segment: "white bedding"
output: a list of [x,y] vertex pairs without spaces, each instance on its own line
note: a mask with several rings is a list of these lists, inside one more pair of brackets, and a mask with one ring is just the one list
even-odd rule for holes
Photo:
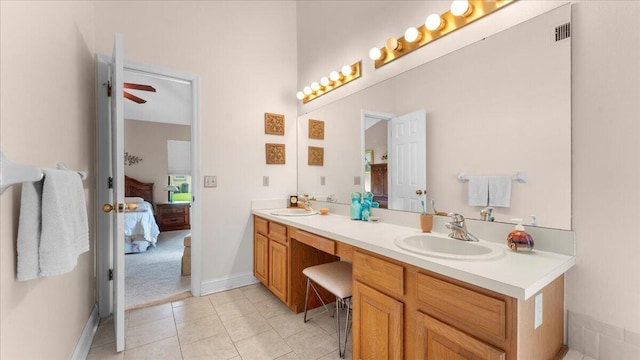
[[138,209],[135,211],[125,213],[125,253],[133,253],[146,251],[150,245],[155,246],[158,236],[160,232],[154,217],[152,205],[147,202],[138,203]]

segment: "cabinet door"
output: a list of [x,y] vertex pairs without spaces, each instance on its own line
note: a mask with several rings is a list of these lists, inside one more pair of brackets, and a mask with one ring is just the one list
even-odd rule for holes
[[266,286],[268,286],[268,268],[269,246],[269,242],[268,238],[258,233],[254,233],[254,276],[262,282]]
[[287,246],[272,240],[269,240],[269,289],[279,298],[284,302],[287,303]]
[[417,325],[415,347],[416,359],[459,360],[469,359],[480,360],[501,360],[505,359],[505,352],[495,348],[464,333],[450,326],[420,312],[415,312]]
[[353,329],[353,358],[366,360],[377,359],[387,359],[394,360],[403,358],[403,303],[355,280],[353,292],[354,306]]

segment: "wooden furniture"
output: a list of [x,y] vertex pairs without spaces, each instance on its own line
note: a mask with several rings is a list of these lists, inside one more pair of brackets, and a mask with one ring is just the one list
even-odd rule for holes
[[154,183],[144,183],[137,180],[131,177],[125,176],[125,187],[124,191],[125,197],[140,197],[151,204],[154,204],[153,199],[153,191]]
[[[303,274],[303,270],[308,267],[335,261],[341,259],[335,255],[336,251],[335,241],[272,221],[254,215],[254,276],[258,279],[294,312],[298,313],[304,310],[305,302],[306,278]],[[309,299],[309,308],[321,307],[321,302],[314,293]],[[320,288],[320,292],[324,298],[333,300],[332,294]],[[347,255],[350,251],[345,247],[341,247],[340,252]]]
[[[294,312],[300,312],[306,284],[302,272],[303,268],[335,259],[339,256],[353,262],[353,359],[473,359],[540,360],[561,359],[567,350],[563,343],[564,315],[564,275],[557,278],[535,295],[526,300],[521,300],[454,279],[297,228],[280,224],[255,216],[255,249],[254,274],[277,295],[285,293],[283,301]],[[272,240],[269,229],[273,227],[286,232],[286,260],[266,252]],[[275,286],[280,292],[273,291],[272,277],[265,278],[264,274],[280,272],[272,267],[286,269],[287,277],[284,286]],[[534,322],[536,297],[542,304],[542,322],[536,329]]]
[[190,203],[163,203],[161,204],[156,204],[156,218],[160,231],[185,230],[190,228]]
[[374,196],[374,200],[380,204],[379,208],[388,208],[388,187],[387,166],[386,162],[381,164],[371,164],[371,191]]

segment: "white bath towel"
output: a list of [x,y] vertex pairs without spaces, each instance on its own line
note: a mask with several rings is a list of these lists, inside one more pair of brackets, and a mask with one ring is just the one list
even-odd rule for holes
[[469,206],[487,206],[489,197],[489,185],[488,187],[489,180],[489,176],[469,176],[468,185],[468,200]]
[[489,206],[500,207],[510,207],[511,187],[512,180],[510,176],[490,176],[489,179]]
[[18,280],[28,280],[40,276],[54,276],[69,272],[75,268],[78,256],[89,250],[88,222],[82,182],[77,172],[64,170],[44,169],[45,178],[39,183],[23,184],[23,192],[20,219],[20,227],[18,233]]

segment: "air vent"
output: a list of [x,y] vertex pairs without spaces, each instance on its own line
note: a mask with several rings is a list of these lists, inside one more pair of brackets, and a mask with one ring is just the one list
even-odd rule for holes
[[565,39],[569,38],[571,35],[571,23],[569,22],[555,27],[555,42],[558,42]]

